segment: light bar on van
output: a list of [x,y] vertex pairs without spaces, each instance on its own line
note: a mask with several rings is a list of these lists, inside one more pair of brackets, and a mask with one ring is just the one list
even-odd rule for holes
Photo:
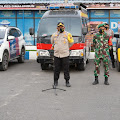
[[48,6],[47,9],[52,10],[65,9],[76,9],[80,7],[77,6]]

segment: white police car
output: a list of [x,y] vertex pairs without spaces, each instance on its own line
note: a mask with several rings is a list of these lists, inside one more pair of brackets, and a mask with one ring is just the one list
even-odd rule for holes
[[16,27],[12,27],[5,25],[7,24],[2,24],[0,27],[0,70],[4,70],[3,71],[7,70],[9,61],[14,60],[12,59],[17,59],[19,63],[23,63],[24,62],[25,48],[25,41],[23,36],[20,30]]

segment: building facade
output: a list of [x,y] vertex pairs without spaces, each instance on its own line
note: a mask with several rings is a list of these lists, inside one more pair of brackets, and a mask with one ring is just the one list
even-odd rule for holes
[[[37,30],[38,24],[42,16],[47,9],[46,10],[45,6],[41,6],[33,4],[16,4],[12,5],[14,4],[8,5],[9,4],[3,5],[1,3],[0,8],[0,22],[4,21],[5,20],[6,20],[10,22],[10,26],[14,26],[19,28],[22,32],[25,37],[26,45],[36,45],[36,38],[35,38],[37,35]],[[32,38],[29,34],[29,28],[34,28],[35,30],[35,34]]]
[[[64,0],[42,0],[4,0],[0,0],[0,21],[1,23],[4,19],[5,20],[9,21],[11,26],[15,26],[19,28],[23,33],[23,34],[25,37],[26,45],[32,46],[36,45],[36,41],[37,31],[38,25],[41,18],[45,11],[47,11],[46,6],[53,3],[64,3]],[[89,3],[88,0],[79,0],[79,1],[84,3],[87,7],[88,10],[89,22],[105,22],[110,24],[111,29],[115,32],[119,32],[120,26],[120,4],[119,0],[104,0],[99,1],[95,0],[89,0]],[[35,29],[35,34],[32,38],[29,34],[29,28],[31,28],[31,27]],[[68,0],[68,2],[78,2],[78,0]]]

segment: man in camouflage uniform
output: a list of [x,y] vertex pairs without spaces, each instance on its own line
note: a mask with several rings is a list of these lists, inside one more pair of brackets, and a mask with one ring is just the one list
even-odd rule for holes
[[109,85],[108,81],[109,73],[109,52],[111,41],[109,41],[109,36],[108,34],[104,32],[105,26],[104,28],[104,24],[100,24],[98,27],[99,31],[97,34],[96,33],[93,39],[93,45],[95,49],[95,61],[94,59],[95,69],[94,73],[95,77],[95,82],[94,80],[93,85],[95,85],[99,83],[98,78],[99,73],[100,75],[100,64],[102,59],[103,62],[105,71],[104,72],[105,80],[104,84],[107,85]]

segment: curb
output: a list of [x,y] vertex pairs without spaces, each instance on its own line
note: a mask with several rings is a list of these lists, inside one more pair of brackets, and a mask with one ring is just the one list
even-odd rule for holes
[[29,60],[36,60],[37,58],[36,52],[38,51],[26,51],[25,55],[25,59],[27,60],[31,59]]

